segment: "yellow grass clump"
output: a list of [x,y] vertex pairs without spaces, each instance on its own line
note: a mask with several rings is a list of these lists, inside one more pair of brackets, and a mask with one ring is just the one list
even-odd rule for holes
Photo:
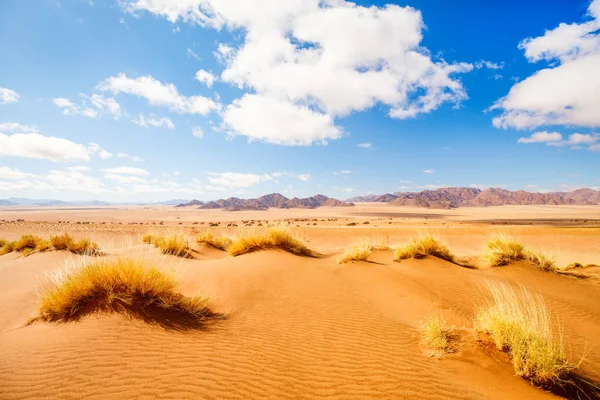
[[246,234],[238,238],[232,242],[228,249],[228,253],[232,256],[237,256],[256,251],[274,248],[278,248],[296,255],[313,256],[314,254],[302,241],[294,236],[288,229],[273,227],[266,230],[261,230]]
[[201,234],[197,236],[196,241],[199,244],[203,244],[210,247],[223,251],[227,251],[233,241],[228,237],[223,236],[219,236],[215,237],[212,233],[208,232],[207,233]]
[[50,242],[52,246],[55,250],[67,250],[74,254],[85,255],[100,255],[100,250],[98,244],[86,238],[81,239],[77,242],[70,234],[64,233],[60,235],[55,235],[50,237]]
[[183,235],[177,234],[173,234],[167,237],[152,235],[148,234],[143,236],[142,240],[146,243],[152,243],[153,247],[159,248],[162,254],[166,254],[173,255],[181,257],[190,258],[189,245],[187,241]]
[[478,330],[488,334],[498,349],[506,351],[511,356],[514,368],[517,374],[538,384],[549,385],[560,383],[574,366],[567,361],[563,350],[562,337],[553,332],[550,313],[546,307],[542,297],[534,295],[525,288],[516,291],[506,284],[502,283],[488,283],[493,301],[476,311],[475,323]]
[[556,265],[553,257],[549,257],[539,251],[526,250],[525,255],[526,261],[532,264],[545,271],[554,271],[558,269]]
[[435,237],[429,234],[423,234],[419,239],[415,239],[410,243],[395,249],[394,252],[394,261],[399,261],[407,259],[416,259],[425,257],[426,255],[430,255],[449,261],[454,261],[454,256],[448,247]]
[[341,257],[338,261],[338,263],[347,263],[351,261],[367,261],[368,257],[372,251],[372,247],[368,243],[363,241],[359,244],[346,251]]
[[484,246],[483,256],[488,262],[491,267],[503,266],[511,262],[525,260],[525,248],[516,238],[503,234],[498,234],[489,239]]
[[2,246],[0,246],[0,255],[8,254],[9,253],[13,251],[14,243],[14,242],[7,241],[3,241]]
[[140,261],[120,258],[115,260],[102,260],[61,272],[57,274],[51,284],[40,296],[39,316],[35,319],[47,321],[64,321],[78,316],[80,312],[103,311],[138,311],[142,314],[149,307],[157,307],[164,310],[177,312],[195,318],[203,318],[209,315],[210,311],[206,306],[206,299],[199,297],[186,297],[177,291],[178,285],[174,278],[153,267],[148,268]]
[[22,237],[16,241],[12,243],[12,250],[21,253],[24,257],[35,252],[40,252],[45,251],[49,249],[50,245],[48,241],[36,236],[29,234],[20,236]]
[[446,322],[442,315],[430,314],[424,320],[421,327],[424,341],[426,345],[434,349],[432,356],[435,355],[439,356],[450,349],[451,329],[446,327]]
[[148,233],[142,236],[142,242],[148,244],[152,244],[153,240],[153,235]]

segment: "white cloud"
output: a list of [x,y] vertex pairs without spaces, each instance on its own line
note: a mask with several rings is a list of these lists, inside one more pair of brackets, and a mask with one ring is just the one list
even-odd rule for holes
[[66,139],[62,138],[44,136],[38,133],[16,133],[10,136],[0,133],[0,156],[8,156],[51,160],[55,162],[90,161],[90,155],[96,152],[100,152],[101,157],[104,150],[95,147],[97,144],[91,144],[91,147],[76,143]]
[[424,173],[429,174],[434,174],[435,172],[435,170],[433,169],[427,169],[423,170]]
[[197,55],[194,51],[189,48],[187,50],[187,56],[191,58],[193,57],[194,58],[199,61],[201,60],[201,57]]
[[0,87],[0,105],[15,103],[19,101],[19,97],[18,93],[10,89]]
[[335,187],[336,190],[348,193],[351,193],[355,191],[355,189],[353,188],[349,188]]
[[130,160],[133,162],[140,162],[144,160],[139,157],[134,155],[132,155],[125,153],[118,153],[117,156],[119,158],[125,158]]
[[500,69],[504,67],[503,63],[498,64],[493,62],[484,60],[480,60],[480,61],[474,63],[474,67],[477,69],[481,69],[485,67],[486,68],[495,70]]
[[357,145],[357,147],[366,148],[368,149],[373,148],[373,145],[370,143],[361,143]]
[[107,78],[98,85],[98,89],[102,91],[109,91],[116,95],[120,93],[129,94],[145,98],[151,105],[167,107],[171,111],[182,114],[199,114],[204,115],[219,109],[219,105],[209,98],[201,96],[194,96],[186,97],[180,94],[175,86],[171,83],[164,84],[151,76],[144,76],[136,78],[129,78],[122,73],[115,76]]
[[10,180],[18,179],[22,179],[26,178],[28,174],[27,174],[23,172],[18,169],[14,169],[9,167],[6,167],[2,166],[1,168],[0,166],[0,179],[12,179]]
[[164,127],[168,129],[174,129],[175,127],[172,121],[168,117],[156,118],[152,115],[147,118],[141,113],[137,117],[130,121],[139,126],[146,128],[150,126],[157,127]]
[[343,170],[339,171],[333,172],[333,175],[339,175],[350,174],[353,172],[350,170]]
[[217,78],[215,75],[210,72],[209,72],[205,70],[201,69],[196,72],[195,77],[196,80],[205,84],[209,88],[211,87],[214,82]]
[[112,153],[109,152],[101,148],[98,144],[94,143],[89,143],[88,145],[88,149],[93,153],[97,153],[101,159],[107,159],[112,157]]
[[587,22],[570,24],[561,23],[556,29],[546,31],[543,36],[523,40],[519,45],[530,62],[544,60],[551,63],[551,67],[540,70],[512,87],[507,96],[498,100],[491,108],[502,110],[502,114],[492,119],[495,127],[525,129],[548,125],[575,125],[589,127],[600,126],[600,115],[597,111],[600,107],[600,31],[600,0],[595,0],[589,6],[588,13],[593,19]]
[[326,144],[327,140],[339,138],[342,134],[342,129],[333,124],[333,119],[328,115],[314,111],[305,106],[298,105],[285,101],[280,101],[266,96],[246,94],[240,99],[235,100],[232,104],[227,107],[223,115],[224,124],[229,133],[247,136],[251,142],[255,140],[284,145],[310,145],[314,142]]
[[[187,0],[174,2],[170,0],[124,0],[122,4],[125,10],[136,15],[145,11],[164,17],[174,23],[180,20],[216,29],[224,28],[245,34],[243,43],[237,50],[221,42],[214,56],[226,65],[220,79],[250,92],[235,102],[229,109],[237,109],[249,102],[268,101],[271,108],[293,108],[316,114],[310,119],[326,119],[326,135],[305,134],[305,129],[295,129],[293,121],[282,131],[277,113],[264,113],[260,121],[248,121],[247,114],[236,133],[246,134],[251,131],[252,138],[288,145],[308,144],[308,140],[321,141],[340,137],[339,130],[334,128],[333,117],[368,109],[379,103],[388,107],[389,115],[394,118],[410,118],[422,113],[429,113],[444,103],[457,104],[468,97],[456,75],[470,71],[474,66],[466,63],[449,64],[443,60],[433,60],[421,43],[424,24],[420,12],[412,7],[401,7],[395,5],[364,7],[345,1],[293,0],[276,2],[260,0]],[[268,134],[256,134],[265,130]]]
[[223,172],[225,173],[204,172],[208,175],[209,182],[218,187],[210,187],[210,189],[220,190],[221,189],[226,189],[230,190],[233,189],[246,188],[257,184],[264,181],[274,180],[271,176],[266,174],[262,175],[246,173]]
[[543,131],[534,133],[529,137],[523,137],[519,138],[517,142],[526,144],[529,143],[539,143],[558,142],[562,141],[562,135],[557,132],[552,132]]
[[125,176],[116,174],[103,174],[106,179],[114,181],[121,184],[142,183],[146,183],[146,180],[137,176],[133,176],[129,175]]
[[[96,119],[105,114],[111,115],[116,119],[120,118],[122,114],[121,106],[117,103],[115,99],[110,97],[105,97],[98,94],[94,94],[89,97],[87,95],[81,94],[83,101],[81,107],[75,104],[67,98],[54,98],[53,102],[58,108],[62,109],[64,115],[81,115],[90,118]],[[88,101],[96,108],[87,107],[87,101]]]
[[150,174],[149,172],[143,169],[134,167],[122,166],[120,167],[119,167],[103,169],[103,172],[111,174],[133,175],[138,176],[145,176]]
[[300,174],[296,177],[300,180],[306,182],[310,180],[312,176],[310,175],[312,174]]
[[204,133],[200,127],[193,127],[192,130],[192,134],[193,136],[201,139],[204,138]]
[[5,123],[0,123],[0,132],[21,132],[19,133],[28,132],[36,132],[37,128],[33,126],[25,125],[19,123],[13,122],[3,122]]

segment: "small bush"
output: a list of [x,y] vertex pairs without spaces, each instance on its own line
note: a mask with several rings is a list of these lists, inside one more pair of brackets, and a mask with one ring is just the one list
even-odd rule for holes
[[155,268],[147,268],[142,262],[129,259],[99,261],[58,274],[46,291],[41,294],[38,320],[55,321],[68,320],[76,316],[86,307],[93,306],[94,310],[109,311],[125,311],[137,306],[143,309],[150,306],[181,313],[199,319],[206,318],[211,312],[206,306],[206,299],[199,297],[185,297],[177,291],[177,284],[174,279]]
[[50,246],[49,242],[37,236],[28,234],[22,236],[18,241],[13,242],[12,246],[13,250],[18,252],[25,256],[29,255],[35,252],[40,252],[48,250]]
[[423,340],[426,345],[434,349],[433,355],[441,356],[441,354],[450,350],[450,345],[451,329],[446,327],[446,322],[442,316],[431,314],[426,317],[421,326],[423,336]]
[[228,249],[228,253],[233,256],[237,256],[255,251],[273,248],[278,248],[296,255],[312,256],[313,252],[300,240],[292,235],[292,233],[286,229],[273,227],[266,230],[262,230],[242,236],[232,242]]
[[367,261],[368,257],[371,253],[372,249],[370,245],[366,242],[363,242],[353,247],[344,253],[337,263],[347,263],[351,261]]
[[358,224],[355,222],[351,222],[346,225],[348,226],[355,226]]
[[233,242],[230,238],[222,236],[215,237],[212,233],[208,232],[207,233],[201,234],[197,236],[196,240],[198,244],[203,244],[210,247],[223,251],[227,251],[229,247]]
[[161,253],[166,254],[182,257],[191,257],[189,250],[189,246],[187,241],[183,235],[174,234],[166,238],[160,237],[154,238],[153,244],[160,249]]
[[0,248],[4,247],[4,246],[7,242],[6,240],[2,239],[0,239]]
[[499,234],[491,238],[484,246],[483,256],[491,267],[503,266],[511,262],[525,260],[525,255],[524,246],[519,241],[513,237],[501,234]]
[[153,235],[148,233],[149,234],[144,234],[142,237],[142,242],[148,244],[152,244],[153,239]]
[[425,257],[426,255],[430,255],[449,261],[454,261],[454,256],[446,245],[442,243],[432,235],[427,234],[422,236],[417,240],[413,239],[412,243],[398,248],[394,250],[394,261],[399,261],[407,259],[416,259]]
[[50,241],[55,250],[68,250],[70,246],[72,246],[74,240],[73,239],[69,234],[65,233],[61,235],[55,235],[50,237]]
[[91,241],[90,239],[84,238],[77,242],[73,242],[69,245],[68,250],[74,254],[85,255],[98,255],[100,252],[99,247],[96,243]]
[[566,359],[560,335],[555,335],[552,328],[551,317],[541,296],[535,296],[524,287],[517,292],[507,285],[502,283],[488,284],[492,299],[490,303],[476,311],[475,325],[478,330],[488,334],[498,349],[507,351],[511,357],[517,374],[538,384],[547,385],[561,382],[573,367]]
[[13,251],[14,251],[14,242],[8,242],[8,241],[4,243],[4,244],[0,249],[0,255],[8,254],[9,253]]
[[556,267],[555,261],[553,257],[549,257],[538,251],[533,251],[529,250],[525,252],[525,260],[530,263],[545,271],[553,271],[557,270],[557,265]]

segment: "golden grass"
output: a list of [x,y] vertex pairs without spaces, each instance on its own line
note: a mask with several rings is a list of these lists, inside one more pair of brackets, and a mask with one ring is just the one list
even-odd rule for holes
[[487,283],[493,300],[476,311],[475,324],[477,329],[488,334],[498,349],[506,351],[511,356],[514,368],[517,374],[536,383],[544,385],[550,385],[562,382],[569,372],[574,366],[567,361],[564,353],[561,336],[553,332],[551,316],[541,296],[533,294],[523,287],[517,292],[505,283]]
[[215,237],[211,232],[208,232],[203,234],[199,234],[196,238],[196,242],[199,244],[203,244],[210,247],[223,251],[227,251],[233,241],[228,237],[223,236],[219,236]]
[[143,243],[151,243],[155,247],[160,249],[161,253],[171,255],[188,258],[191,258],[191,254],[189,250],[189,244],[183,235],[179,234],[173,234],[167,237],[166,237],[147,234],[142,237]]
[[50,237],[50,241],[55,250],[68,250],[69,246],[73,244],[73,239],[69,234],[65,233],[64,234],[58,235],[54,235]]
[[511,236],[503,234],[497,234],[489,239],[485,244],[482,256],[488,261],[489,266],[494,267],[503,266],[511,262],[525,260],[525,248],[517,239]]
[[56,275],[50,286],[40,295],[39,317],[35,318],[47,321],[56,321],[67,320],[77,316],[82,311],[125,311],[132,307],[137,307],[142,310],[149,306],[158,307],[165,310],[174,311],[196,318],[204,318],[210,312],[206,306],[206,299],[199,297],[186,297],[177,291],[178,285],[174,278],[153,267],[148,268],[140,261],[129,259],[120,258],[112,260],[102,260],[68,270]]
[[77,242],[70,234],[64,233],[60,235],[54,235],[50,237],[50,242],[52,246],[55,250],[67,250],[74,254],[83,255],[89,255],[91,256],[100,254],[100,250],[98,244],[86,238],[81,239]]
[[153,235],[148,233],[142,236],[142,242],[148,244],[152,244],[153,239]]
[[[20,253],[24,256],[30,255],[35,252],[42,252],[48,250],[50,247],[50,243],[46,240],[36,236],[30,234],[26,234],[21,236],[21,238],[11,244],[12,250]],[[2,248],[6,247],[6,243]]]
[[13,251],[14,243],[15,242],[6,241],[0,248],[0,255],[8,254],[9,253]]
[[446,327],[446,322],[442,315],[431,314],[426,317],[421,326],[424,343],[429,347],[433,348],[434,351],[432,355],[442,356],[440,355],[450,350],[451,328]]
[[338,261],[338,263],[347,263],[351,261],[367,261],[368,257],[372,251],[372,246],[367,242],[364,241],[359,244],[354,246],[350,249],[345,252]]
[[259,230],[245,234],[234,240],[228,248],[228,253],[232,256],[237,256],[256,251],[274,248],[278,248],[296,255],[313,256],[314,254],[301,240],[297,238],[287,229],[275,227],[272,227],[267,230]]
[[555,263],[554,257],[549,257],[539,251],[527,250],[525,253],[525,260],[530,263],[545,271],[556,271],[558,268]]
[[452,262],[454,261],[454,256],[448,247],[435,237],[429,234],[422,234],[419,239],[415,239],[410,243],[394,250],[394,261],[399,261],[407,259],[416,259],[425,257],[427,255],[431,255]]

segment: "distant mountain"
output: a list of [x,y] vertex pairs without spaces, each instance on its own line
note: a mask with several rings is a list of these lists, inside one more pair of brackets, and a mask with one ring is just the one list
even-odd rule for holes
[[201,209],[222,209],[228,211],[253,210],[266,210],[270,208],[303,208],[310,209],[323,206],[338,207],[350,207],[355,205],[353,203],[343,202],[339,200],[318,194],[314,196],[306,198],[299,198],[295,197],[290,199],[278,193],[274,193],[251,199],[242,199],[234,197],[203,203],[197,200],[177,205],[176,207],[182,207],[197,206]]
[[473,188],[457,187],[459,188],[442,188],[434,190],[426,190],[419,192],[403,192],[389,193],[382,195],[372,195],[355,197],[345,200],[349,202],[383,202],[398,206],[407,206],[431,208],[442,208],[447,209],[460,207],[475,206],[524,205],[600,205],[600,191],[595,191],[591,189],[581,189],[570,192],[557,192],[543,193],[527,192],[522,190],[510,191],[498,188],[491,188],[484,190]]

